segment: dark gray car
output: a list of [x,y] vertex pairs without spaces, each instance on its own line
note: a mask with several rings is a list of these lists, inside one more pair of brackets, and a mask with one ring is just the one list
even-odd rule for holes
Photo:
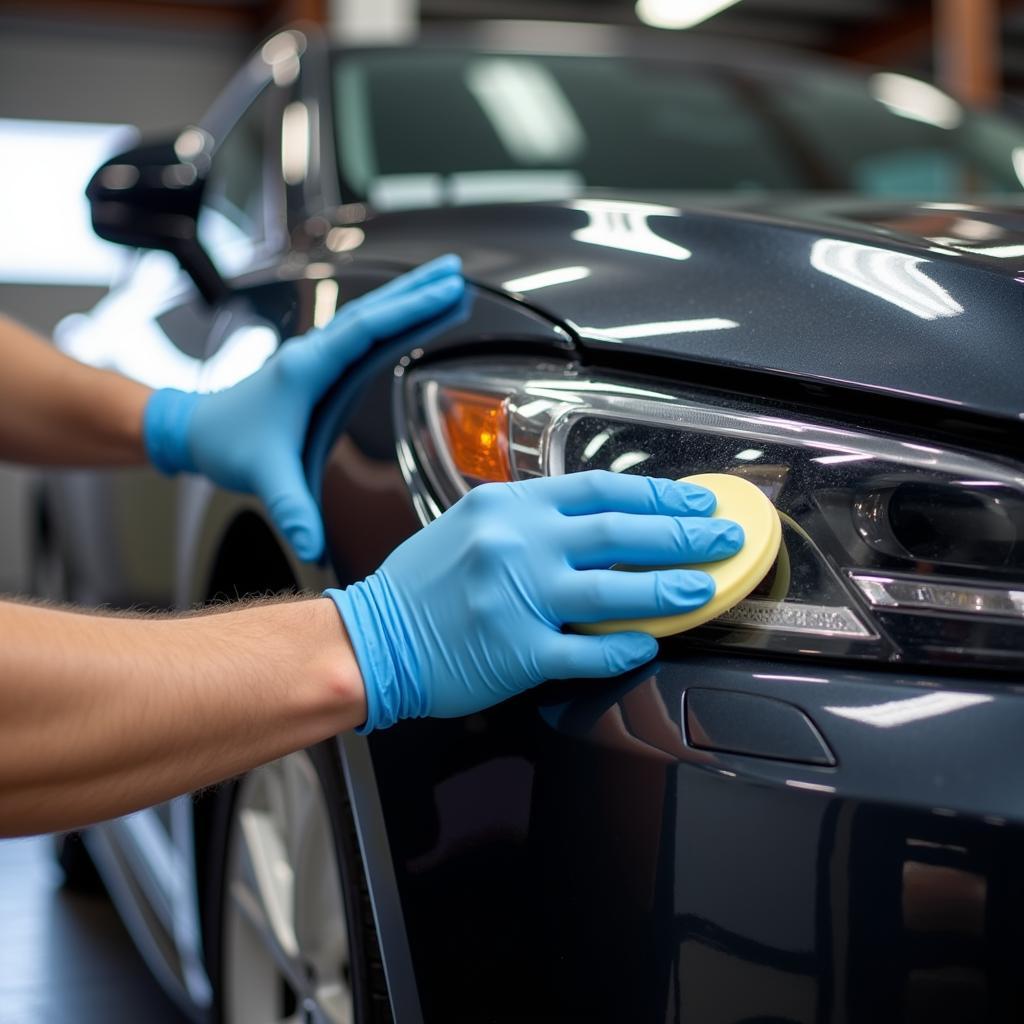
[[53,549],[68,566],[67,593],[76,600],[182,608],[211,598],[346,583],[370,573],[396,544],[480,482],[600,468],[673,477],[710,470],[742,474],[769,494],[783,518],[783,553],[761,588],[732,612],[688,635],[664,641],[652,667],[612,683],[554,684],[466,720],[405,723],[371,738],[346,736],[207,793],[89,830],[85,841],[137,941],[162,979],[198,1019],[372,1021],[860,1022],[1020,1019],[1022,934],[1024,511],[1022,343],[1024,131],[910,79],[753,54],[577,53],[470,45],[332,52],[319,38],[288,32],[267,42],[200,126],[106,164],[89,189],[99,232],[145,251],[133,276],[60,340],[66,351],[155,385],[214,389],[255,370],[284,338],[326,320],[341,303],[446,250],[463,255],[470,299],[429,341],[402,337],[368,355],[318,408],[306,463],[324,512],[330,555],[323,566],[299,566],[254,501],[148,472],[81,473],[51,480],[46,507]]

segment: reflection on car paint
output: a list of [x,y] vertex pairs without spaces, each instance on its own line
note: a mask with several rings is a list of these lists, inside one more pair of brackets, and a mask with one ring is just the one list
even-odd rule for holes
[[587,199],[567,204],[568,208],[586,213],[589,221],[588,226],[572,231],[572,237],[575,241],[679,261],[690,259],[692,254],[690,250],[657,234],[649,223],[649,218],[659,216],[677,216],[682,212],[677,208],[636,202]]
[[945,289],[930,278],[919,268],[929,260],[889,250],[835,239],[819,239],[811,245],[810,264],[817,270],[878,297],[924,320],[962,315],[965,309]]

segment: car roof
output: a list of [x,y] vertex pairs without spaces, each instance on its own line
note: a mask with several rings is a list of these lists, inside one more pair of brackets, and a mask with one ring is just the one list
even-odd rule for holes
[[830,74],[843,74],[860,78],[874,70],[867,66],[779,46],[736,41],[700,38],[650,29],[554,21],[497,20],[486,22],[459,22],[425,26],[405,43],[386,42],[357,45],[336,40],[330,49],[336,54],[376,52],[474,52],[603,58],[624,58],[656,60],[688,65],[716,66],[746,71],[792,71],[796,68]]

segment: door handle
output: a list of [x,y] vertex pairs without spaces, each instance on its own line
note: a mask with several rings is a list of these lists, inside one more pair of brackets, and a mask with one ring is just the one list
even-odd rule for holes
[[804,711],[792,704],[773,698],[733,690],[690,687],[684,693],[684,723],[687,743],[697,748],[792,762],[835,767],[837,761],[822,734]]

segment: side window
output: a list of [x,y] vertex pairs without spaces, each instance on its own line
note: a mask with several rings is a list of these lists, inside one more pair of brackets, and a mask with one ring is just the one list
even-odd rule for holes
[[205,187],[198,225],[198,238],[220,272],[229,277],[244,271],[273,234],[274,183],[275,173],[271,161],[276,149],[272,134],[273,116],[276,103],[275,89],[271,85],[263,91],[231,129],[216,149]]

